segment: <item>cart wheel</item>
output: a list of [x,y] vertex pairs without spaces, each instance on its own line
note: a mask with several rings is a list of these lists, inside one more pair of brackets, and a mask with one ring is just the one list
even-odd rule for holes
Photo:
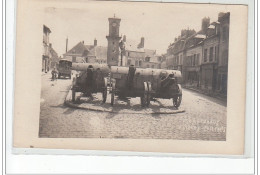
[[72,102],[75,102],[75,98],[76,94],[75,90],[72,90]]
[[177,95],[177,96],[173,98],[173,106],[175,107],[179,107],[181,103],[182,99],[182,95]]
[[107,98],[107,80],[108,79],[104,78],[104,86],[102,94],[103,101],[101,102],[105,103]]
[[113,107],[114,103],[115,89],[115,82],[112,82],[112,86],[111,95],[111,104]]
[[179,107],[181,103],[182,99],[182,89],[180,84],[178,84],[178,93],[173,99],[173,106],[175,107]]

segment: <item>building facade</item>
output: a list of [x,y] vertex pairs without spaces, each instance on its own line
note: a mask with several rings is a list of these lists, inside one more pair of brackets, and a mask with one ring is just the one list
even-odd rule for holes
[[121,19],[117,18],[113,17],[115,18],[110,18],[108,19],[109,23],[109,34],[110,35],[106,36],[108,42],[107,51],[107,64],[110,66],[117,66],[119,63],[119,42],[121,38],[119,35],[120,23]]
[[50,65],[49,66],[52,70],[55,66],[56,68],[59,63],[60,58],[59,57],[56,51],[53,49],[52,44],[51,43],[49,46],[50,56],[50,60],[49,58],[50,62]]
[[42,72],[48,73],[47,72],[49,71],[50,67],[49,68],[50,62],[50,54],[49,43],[50,45],[49,40],[49,36],[51,32],[51,30],[45,25],[43,25],[43,46],[42,61]]
[[184,30],[181,31],[181,35],[177,38],[175,38],[174,43],[170,44],[167,50],[166,59],[167,69],[171,69],[180,70],[182,73],[183,81],[182,83],[187,87],[191,87],[198,88],[209,93],[220,93],[226,95],[227,93],[228,70],[229,30],[230,16],[230,13],[218,13],[218,21],[210,23],[210,18],[202,18],[201,30],[199,32]]
[[201,69],[202,69],[201,78],[201,88],[209,92],[213,92],[216,90],[217,82],[217,78],[218,66],[217,66],[219,58],[218,49],[219,51],[219,24],[215,22],[208,27],[206,34],[206,38],[204,39],[203,48],[203,55]]
[[227,93],[228,72],[228,65],[229,41],[229,31],[230,17],[230,13],[219,13],[218,19],[219,23],[219,31],[220,35],[219,40],[220,45],[219,46],[219,60],[218,64],[217,83],[217,90],[226,95]]

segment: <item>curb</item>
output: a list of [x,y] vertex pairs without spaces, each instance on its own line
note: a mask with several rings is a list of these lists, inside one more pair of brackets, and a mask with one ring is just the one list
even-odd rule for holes
[[128,112],[126,111],[122,112],[118,111],[108,110],[104,108],[105,109],[96,109],[89,107],[82,107],[72,103],[69,98],[71,94],[71,90],[70,89],[65,99],[64,104],[65,105],[69,107],[78,109],[94,111],[101,112],[106,112],[120,114],[173,114],[182,113],[186,111],[184,110],[180,110],[169,112]]

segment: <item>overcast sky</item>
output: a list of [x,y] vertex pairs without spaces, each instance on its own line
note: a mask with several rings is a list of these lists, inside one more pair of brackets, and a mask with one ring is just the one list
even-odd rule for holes
[[84,40],[85,44],[93,44],[95,38],[96,38],[99,46],[107,46],[107,42],[106,35],[108,35],[108,18],[113,17],[114,13],[118,18],[121,18],[120,29],[120,34],[127,36],[127,39],[135,40],[139,41],[141,37],[145,37],[145,48],[150,49],[156,49],[158,54],[166,53],[167,48],[170,43],[174,41],[174,38],[180,35],[181,29],[189,28],[198,31],[201,27],[201,20],[205,17],[210,17],[211,22],[216,21],[219,12],[226,12],[226,5],[205,5],[199,4],[195,5],[191,4],[171,3],[157,3],[111,2],[100,2],[90,1],[88,2],[81,2],[82,6],[78,8],[73,7],[69,8],[50,7],[45,9],[44,22],[51,30],[50,41],[57,52],[59,56],[65,53],[65,44],[66,38],[68,35],[68,49],[70,49],[79,42]]

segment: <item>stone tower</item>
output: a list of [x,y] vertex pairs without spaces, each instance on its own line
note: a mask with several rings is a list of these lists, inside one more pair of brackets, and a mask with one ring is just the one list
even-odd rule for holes
[[106,37],[108,41],[107,54],[107,64],[110,66],[117,66],[119,61],[119,42],[121,38],[119,35],[119,31],[120,23],[121,19],[114,16],[114,18],[110,18],[108,19],[109,23],[109,35],[107,36]]

